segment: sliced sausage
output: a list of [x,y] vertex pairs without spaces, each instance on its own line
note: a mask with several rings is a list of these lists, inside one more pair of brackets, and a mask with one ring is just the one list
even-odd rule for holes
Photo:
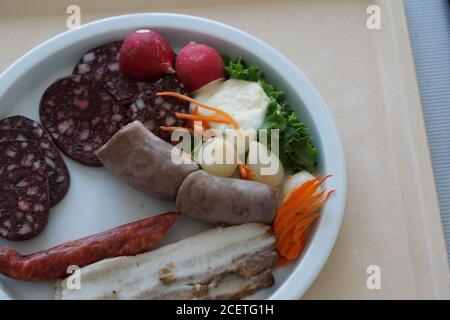
[[98,82],[106,88],[109,92],[120,104],[124,106],[128,106],[132,103],[134,98],[141,92],[146,84],[145,82],[141,82],[129,79],[129,78],[119,71],[119,65],[118,61],[114,61],[109,63],[102,66],[96,70],[93,76],[93,81]]
[[123,74],[119,70],[118,55],[122,44],[121,40],[116,42],[111,42],[84,53],[75,67],[72,74],[83,75],[93,81],[97,82],[105,87],[114,98],[121,104],[127,106],[131,103],[134,98],[143,88],[145,84],[144,82],[139,82],[128,78]]
[[44,158],[40,151],[30,143],[22,141],[6,141],[0,143],[0,236],[10,240],[24,240],[32,238],[40,233],[45,227],[48,221],[49,209],[49,191],[47,169]]
[[129,122],[126,110],[102,87],[81,76],[70,76],[57,81],[46,90],[41,100],[40,107],[40,114],[41,122],[51,135],[53,139],[63,152],[73,159],[83,164],[91,166],[101,166],[100,162],[95,155],[95,151],[107,141],[123,126]]
[[33,143],[44,156],[45,162],[47,166],[50,194],[50,207],[54,206],[63,199],[69,189],[70,181],[70,176],[66,165],[58,150],[47,131],[37,122],[20,115],[6,118],[0,121],[0,134],[1,132],[0,142],[11,140],[23,141]]
[[104,65],[118,60],[118,55],[123,41],[114,41],[106,44],[95,48],[85,52],[77,63],[73,71],[73,74],[80,75],[86,75],[95,73],[96,70]]
[[163,214],[124,225],[101,233],[65,243],[49,249],[32,254],[23,256],[11,248],[0,248],[0,273],[11,278],[29,281],[49,281],[67,277],[67,268],[72,265],[82,267],[107,258],[134,255],[148,251],[166,234],[179,217],[179,213],[173,212]]
[[195,219],[209,223],[233,225],[251,222],[258,222],[269,224],[274,220],[278,201],[278,193],[277,189],[260,182],[215,176],[203,170],[199,170],[190,174],[184,181],[179,189],[176,199],[176,208],[183,214]]
[[172,160],[172,145],[164,141],[145,128],[142,123],[138,121],[134,122],[121,129],[114,137],[98,150],[97,155],[106,168],[122,178],[130,185],[150,196],[165,200],[174,201],[179,187],[183,181],[190,173],[199,169],[198,165],[193,162],[187,154],[175,154]]
[[175,113],[189,113],[189,103],[185,101],[172,97],[155,96],[157,92],[168,91],[177,92],[184,95],[188,94],[182,83],[177,80],[174,76],[166,76],[154,82],[148,83],[130,106],[130,120],[140,120],[145,127],[164,140],[170,141],[171,137],[171,132],[160,131],[160,126],[185,126],[185,120],[176,118]]

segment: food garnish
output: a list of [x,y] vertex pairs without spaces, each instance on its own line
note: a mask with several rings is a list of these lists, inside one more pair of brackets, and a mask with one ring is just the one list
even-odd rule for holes
[[250,169],[247,165],[240,163],[238,166],[239,172],[241,179],[248,180],[252,180],[255,175]]
[[[193,115],[177,113],[177,117],[181,116],[185,119],[211,121],[216,122],[227,123],[232,126],[242,134],[239,124],[227,113],[215,107],[210,106],[203,103],[187,96],[174,92],[160,92],[155,95],[160,96],[171,96],[176,97],[194,104],[197,106],[210,110],[218,114],[223,116],[223,118],[211,117],[207,116]],[[250,180],[254,176],[249,168],[249,167],[242,163],[239,163],[238,166],[241,178],[243,179]]]
[[199,121],[212,122],[225,123],[230,124],[229,120],[217,117],[211,116],[198,115],[182,113],[177,112],[176,114],[175,112],[175,116],[180,119],[187,119],[193,121]]
[[298,257],[306,245],[308,234],[308,228],[311,223],[321,215],[318,211],[333,193],[335,190],[328,191],[324,190],[317,192],[319,188],[331,175],[322,178],[318,177],[307,181],[289,193],[286,197],[281,205],[278,209],[273,226],[273,230],[277,237],[277,248],[280,258],[277,266],[281,266],[294,260]]
[[215,49],[203,44],[192,42],[182,48],[176,58],[175,67],[176,65],[177,76],[186,87],[189,92],[193,92],[208,84],[218,79],[223,79],[225,76],[224,63],[219,53]]
[[120,71],[133,80],[144,81],[153,80],[164,75],[176,73],[173,67],[174,54],[170,45],[160,33],[150,29],[140,29],[127,35],[120,49],[119,61]]
[[194,104],[199,107],[201,107],[214,112],[222,116],[223,116],[223,120],[230,124],[234,129],[239,130],[240,128],[239,124],[227,113],[222,110],[218,108],[207,105],[199,101],[185,95],[175,92],[159,92],[155,94],[158,96],[169,96],[178,98]]
[[[259,82],[262,87],[270,99],[268,110],[263,125],[261,129],[268,129],[270,134],[270,129],[279,129],[280,147],[279,157],[285,166],[291,169],[295,172],[305,169],[309,171],[314,171],[316,164],[318,152],[312,141],[307,125],[300,121],[296,114],[285,102],[284,93],[278,90],[264,79],[264,74],[258,67],[252,66],[248,67],[242,58],[236,58],[232,59],[224,55],[223,57],[228,78]],[[270,136],[268,139],[268,146],[270,149]]]

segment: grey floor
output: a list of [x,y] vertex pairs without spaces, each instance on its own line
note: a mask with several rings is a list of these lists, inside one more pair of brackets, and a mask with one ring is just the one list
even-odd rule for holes
[[413,52],[415,61],[427,132],[439,200],[448,255],[450,258],[450,7],[447,0],[405,0],[405,4]]

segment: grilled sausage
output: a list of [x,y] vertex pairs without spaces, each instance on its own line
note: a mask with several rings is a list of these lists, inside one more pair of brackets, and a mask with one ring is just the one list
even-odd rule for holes
[[23,256],[11,248],[0,248],[0,273],[11,278],[29,281],[43,281],[56,280],[67,276],[67,268],[73,265],[82,267],[104,259],[120,256],[136,255],[150,250],[168,231],[180,215],[174,211],[127,224],[101,233],[65,243],[55,247],[29,255]]
[[180,188],[177,195],[176,202],[177,209],[183,214],[195,219],[210,223],[227,224],[231,225],[252,222],[259,222],[269,224],[273,221],[276,211],[278,200],[278,193],[277,189],[259,182],[214,176],[203,170],[199,170],[191,174],[185,179]]
[[[186,163],[177,164],[172,161],[171,155],[173,146],[161,139],[145,128],[143,124],[137,120],[123,128],[96,153],[98,157],[105,167],[124,179],[128,184],[150,196],[164,200],[175,201],[177,191],[184,179],[191,173],[199,169],[198,165],[191,161],[186,154],[184,159]],[[180,163],[182,159],[180,156],[177,162]]]

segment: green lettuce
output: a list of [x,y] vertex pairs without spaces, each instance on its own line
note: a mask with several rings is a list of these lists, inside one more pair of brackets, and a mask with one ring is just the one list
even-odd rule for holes
[[[297,115],[285,102],[285,97],[283,92],[278,90],[272,85],[266,82],[263,72],[260,68],[253,66],[247,66],[245,62],[240,57],[231,59],[229,56],[223,56],[225,66],[225,70],[229,78],[258,82],[262,87],[270,99],[268,110],[263,125],[260,129],[278,129],[280,138],[279,153],[280,159],[285,166],[296,172],[303,170],[314,171],[317,161],[318,152],[312,141],[307,125],[301,122]],[[270,136],[267,143],[270,149]]]

